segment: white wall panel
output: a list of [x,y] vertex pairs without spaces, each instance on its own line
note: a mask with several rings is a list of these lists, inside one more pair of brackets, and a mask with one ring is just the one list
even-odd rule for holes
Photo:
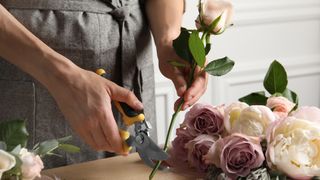
[[[224,56],[228,56],[237,62],[234,68],[227,76],[219,77],[210,77],[207,91],[200,101],[201,102],[215,104],[230,103],[247,94],[254,91],[263,90],[263,86],[262,82],[267,69],[270,63],[275,59],[279,60],[286,68],[289,76],[289,88],[295,91],[299,94],[301,105],[313,105],[320,106],[320,0],[233,0],[235,9],[235,17],[234,26],[226,31],[223,35],[215,37],[211,40],[214,44],[211,52],[208,57],[209,60]],[[156,78],[156,95],[158,143],[163,144],[165,136],[173,110],[173,104],[176,99],[175,90],[171,82],[164,78],[156,68],[155,76]],[[184,19],[183,26],[190,28],[194,28],[194,20],[197,14],[196,1],[187,0],[187,9]],[[183,119],[184,113],[179,115],[176,127]]]

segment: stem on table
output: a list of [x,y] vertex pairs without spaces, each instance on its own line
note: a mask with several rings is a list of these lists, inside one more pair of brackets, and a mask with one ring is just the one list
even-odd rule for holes
[[[169,127],[166,137],[166,138],[163,150],[165,151],[163,152],[167,152],[168,148],[169,139],[171,135],[171,133],[175,123],[175,120],[178,114],[181,110],[182,106],[184,103],[185,102],[183,98],[178,105],[178,107],[177,109],[172,116]],[[189,88],[191,86],[194,79],[194,74],[196,66],[197,66],[196,63],[193,63],[192,68],[191,75],[190,73],[189,80],[187,86]],[[151,180],[153,178],[161,164],[162,161],[158,161],[152,171],[150,175],[149,176],[149,180]]]

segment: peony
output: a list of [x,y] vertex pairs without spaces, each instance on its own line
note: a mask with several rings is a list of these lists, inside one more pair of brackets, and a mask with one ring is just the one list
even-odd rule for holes
[[275,169],[281,171],[285,173],[289,176],[296,179],[308,179],[314,176],[320,176],[320,129],[319,125],[313,122],[307,121],[309,120],[298,119],[294,117],[289,117],[280,121],[274,122],[270,128],[267,133],[267,137],[268,147],[266,154],[268,164],[270,168]]
[[246,108],[241,111],[240,115],[232,124],[231,129],[231,133],[242,133],[251,136],[265,136],[266,130],[271,122],[275,121],[275,116],[269,108],[265,106],[258,105],[254,105]]
[[24,148],[22,148],[19,154],[19,156],[22,162],[21,169],[22,175],[22,179],[25,180],[32,180],[37,177],[41,177],[40,173],[43,168],[44,168],[43,163],[41,159],[38,155],[33,154],[32,152],[28,152],[28,150]]
[[176,160],[184,162],[188,161],[187,160],[187,156],[188,152],[186,147],[185,146],[190,140],[194,139],[194,137],[190,135],[188,131],[186,129],[182,128],[178,128],[176,131],[176,137],[172,142],[172,148],[170,151],[170,157],[172,157]]
[[223,123],[224,118],[223,114],[224,112],[222,106],[212,107],[214,106],[197,103],[190,110],[190,111],[186,113],[185,119],[182,126],[186,126],[188,131],[189,131],[192,136],[197,136],[201,134],[218,135],[222,134],[224,131],[224,121]]
[[198,171],[202,172],[206,172],[208,169],[209,165],[205,164],[204,161],[203,156],[207,154],[210,148],[214,143],[214,142],[218,139],[214,137],[209,135],[200,135],[194,139],[190,141],[186,144],[186,148],[188,149],[188,161],[190,166],[193,167],[197,168]]
[[231,127],[232,127],[234,122],[238,119],[240,115],[242,110],[248,107],[249,107],[249,105],[245,103],[241,102],[234,102],[225,108],[225,115],[224,122],[226,130],[230,133],[231,131]]
[[226,175],[231,178],[235,179],[240,176],[245,177],[254,169],[260,167],[263,163],[265,159],[260,143],[260,139],[256,137],[251,137],[236,133],[218,140],[210,149],[207,155],[204,156],[205,162],[209,164],[213,164],[219,168],[221,168]]
[[208,29],[213,21],[221,15],[220,21],[219,21],[217,25],[212,31],[213,34],[218,34],[222,32],[228,27],[232,24],[233,10],[233,8],[231,2],[227,0],[202,0],[201,2],[201,6],[200,15],[197,17],[196,22],[196,26],[198,30],[201,30]]
[[0,149],[0,180],[1,178],[3,173],[9,170],[15,166],[16,162],[15,157],[7,152],[3,150]]
[[270,108],[279,118],[283,118],[287,117],[289,112],[294,108],[296,104],[290,101],[286,98],[281,96],[276,97],[274,96],[268,98],[266,106]]
[[312,106],[305,106],[298,108],[296,111],[292,112],[290,116],[291,116],[295,117],[299,119],[303,119],[315,122],[320,123],[320,109],[316,107]]

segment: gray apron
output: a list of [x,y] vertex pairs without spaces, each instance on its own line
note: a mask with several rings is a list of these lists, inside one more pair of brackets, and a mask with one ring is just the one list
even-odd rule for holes
[[[1,4],[5,7],[28,29],[53,49],[71,60],[79,66],[87,70],[94,71],[98,68],[104,68],[108,74],[108,78],[118,84],[134,91],[137,96],[144,103],[146,117],[155,128],[154,82],[151,43],[151,38],[145,16],[143,3],[138,0],[124,0],[120,1],[112,0],[101,1],[97,0],[0,0]],[[45,160],[45,168],[60,166],[110,156],[110,153],[95,151],[86,145],[71,129],[53,99],[45,88],[37,81],[4,60],[0,58],[0,120],[13,119],[25,119],[30,136],[28,147],[32,148],[35,143],[50,139],[63,137],[69,135],[73,136],[73,143],[81,148],[81,154],[68,154],[61,152],[64,157],[50,157]],[[118,123],[122,123],[118,113],[113,111]],[[151,135],[155,140],[156,134],[156,128],[152,129]]]

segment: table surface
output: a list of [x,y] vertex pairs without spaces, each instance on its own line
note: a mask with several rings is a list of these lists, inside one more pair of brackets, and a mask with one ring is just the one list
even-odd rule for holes
[[[148,179],[150,173],[152,169],[145,165],[141,160],[137,153],[133,153],[126,157],[120,156],[92,161],[51,169],[46,170],[41,173],[45,175],[51,176],[55,175],[63,180],[71,180],[75,179],[80,180],[143,180]],[[195,178],[181,174],[174,173],[169,171],[158,171],[156,175],[153,179],[156,180],[190,180]]]

